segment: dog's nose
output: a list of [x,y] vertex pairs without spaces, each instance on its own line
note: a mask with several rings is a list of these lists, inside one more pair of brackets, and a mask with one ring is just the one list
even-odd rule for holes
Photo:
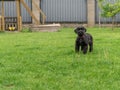
[[77,34],[81,35],[84,33],[80,32]]

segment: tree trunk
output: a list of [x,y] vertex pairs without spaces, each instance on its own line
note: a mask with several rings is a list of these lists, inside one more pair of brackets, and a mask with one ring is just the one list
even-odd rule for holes
[[112,30],[114,30],[114,17],[112,17]]
[[99,10],[99,29],[101,26],[101,19],[100,21],[101,17],[101,12]]

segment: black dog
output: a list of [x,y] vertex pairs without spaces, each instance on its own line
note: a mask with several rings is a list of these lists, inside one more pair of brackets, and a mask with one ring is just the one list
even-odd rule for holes
[[82,50],[84,54],[86,54],[88,49],[88,44],[89,46],[89,52],[92,52],[93,48],[93,39],[92,35],[91,35],[85,32],[87,31],[85,27],[81,26],[83,27],[78,27],[73,31],[78,35],[75,42],[75,51],[78,52],[79,52],[80,46],[81,48],[81,52]]

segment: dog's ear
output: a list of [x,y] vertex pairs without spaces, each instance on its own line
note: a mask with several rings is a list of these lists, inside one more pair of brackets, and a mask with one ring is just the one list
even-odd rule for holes
[[77,27],[74,31],[77,35],[78,32],[78,29]]
[[88,30],[84,27],[83,27],[85,32]]

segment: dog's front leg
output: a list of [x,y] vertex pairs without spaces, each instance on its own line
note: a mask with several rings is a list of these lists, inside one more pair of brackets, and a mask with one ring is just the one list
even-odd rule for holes
[[81,50],[82,52],[84,48],[81,44]]
[[75,45],[75,52],[79,52],[80,45],[76,42]]
[[86,54],[88,49],[88,45],[85,45],[83,49],[83,54]]

